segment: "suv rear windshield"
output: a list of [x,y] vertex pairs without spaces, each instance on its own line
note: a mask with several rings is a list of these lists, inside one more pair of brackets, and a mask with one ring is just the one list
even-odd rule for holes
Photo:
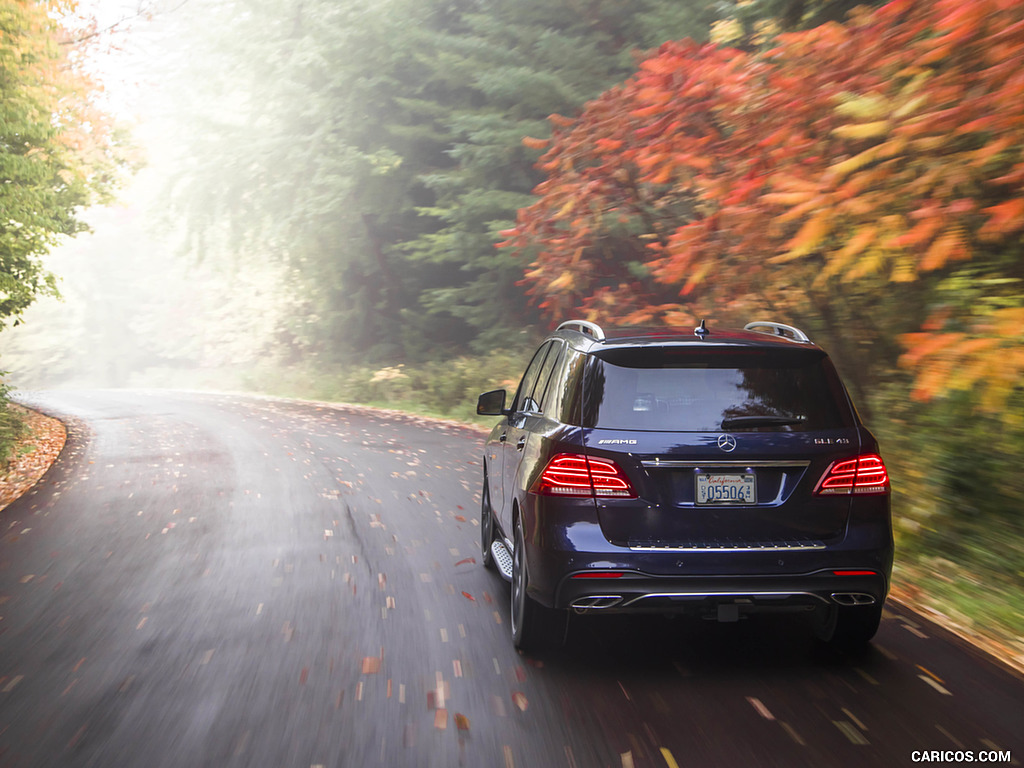
[[747,430],[768,431],[812,431],[853,426],[853,416],[839,378],[827,356],[822,351],[757,348],[696,350],[690,345],[603,350],[594,354],[584,376],[582,426],[622,430],[702,432]]

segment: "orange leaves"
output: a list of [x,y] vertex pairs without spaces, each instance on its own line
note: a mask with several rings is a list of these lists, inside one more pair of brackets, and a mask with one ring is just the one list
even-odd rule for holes
[[981,407],[991,412],[1000,412],[1024,376],[1024,347],[1020,339],[1020,330],[1024,325],[1024,307],[1010,307],[994,311],[975,324],[970,333],[950,333],[922,332],[903,335],[900,340],[906,351],[899,361],[902,366],[915,372],[917,377],[912,395],[916,400],[927,401],[953,390],[975,390],[978,394]]
[[806,221],[797,234],[785,245],[786,253],[769,260],[773,263],[782,263],[796,259],[810,252],[820,245],[830,230],[830,211],[825,210],[818,213]]
[[952,227],[945,231],[933,241],[924,254],[920,261],[920,268],[925,271],[935,270],[945,266],[948,261],[969,257],[969,252],[965,246],[963,232],[958,227]]
[[979,233],[983,238],[991,240],[1024,229],[1024,198],[1014,198],[1003,203],[983,209],[984,213],[989,214],[989,219],[981,228]]
[[532,137],[523,137],[521,143],[525,146],[532,149],[542,150],[548,148],[550,141],[549,139],[536,138]]

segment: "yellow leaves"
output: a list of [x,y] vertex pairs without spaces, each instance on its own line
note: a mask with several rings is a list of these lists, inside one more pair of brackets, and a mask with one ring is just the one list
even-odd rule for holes
[[892,110],[888,99],[879,94],[859,94],[844,92],[836,97],[839,102],[835,109],[838,114],[860,120],[876,120],[885,116]]
[[867,123],[851,124],[835,127],[831,133],[842,138],[858,140],[865,139],[874,138],[885,135],[889,131],[890,124],[888,120],[880,120]]
[[562,291],[571,289],[575,283],[575,278],[573,273],[568,270],[564,271],[556,278],[548,284],[549,290],[556,291]]
[[929,98],[928,94],[920,94],[908,99],[898,107],[892,111],[891,116],[896,119],[901,119],[915,113],[916,111],[929,102]]
[[554,215],[553,219],[562,219],[572,212],[576,205],[577,201],[577,197],[570,196]]
[[698,265],[697,269],[692,272],[683,288],[682,292],[684,295],[691,293],[694,288],[702,282],[714,266],[714,261],[710,259],[706,259]]
[[768,260],[772,263],[785,263],[796,259],[809,253],[819,246],[829,232],[831,211],[826,209],[820,212],[805,222],[799,231],[786,245],[786,252]]
[[876,145],[854,156],[828,167],[827,172],[837,180],[841,180],[851,173],[865,166],[874,161],[879,154],[879,145]]
[[852,257],[857,255],[874,242],[877,238],[879,230],[879,226],[867,225],[857,230],[844,247],[837,255],[839,257]]
[[901,256],[896,259],[890,274],[890,281],[896,283],[907,283],[915,281],[918,277],[914,260],[908,256]]

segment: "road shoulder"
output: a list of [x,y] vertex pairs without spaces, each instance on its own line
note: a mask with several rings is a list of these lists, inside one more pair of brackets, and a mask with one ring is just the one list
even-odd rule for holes
[[66,429],[61,421],[12,402],[10,407],[22,413],[26,421],[26,432],[15,446],[7,467],[0,471],[0,512],[31,489],[48,470],[62,450],[66,440]]

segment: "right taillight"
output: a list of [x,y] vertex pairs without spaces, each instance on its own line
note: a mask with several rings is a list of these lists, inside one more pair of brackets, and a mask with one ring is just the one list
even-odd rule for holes
[[608,498],[636,498],[636,493],[622,469],[614,461],[577,454],[568,454],[562,453],[552,458],[533,487],[534,492],[545,495],[562,496],[594,496]]
[[815,491],[816,495],[858,495],[887,494],[890,489],[889,477],[882,458],[876,454],[868,454],[853,458],[834,462],[823,475]]

